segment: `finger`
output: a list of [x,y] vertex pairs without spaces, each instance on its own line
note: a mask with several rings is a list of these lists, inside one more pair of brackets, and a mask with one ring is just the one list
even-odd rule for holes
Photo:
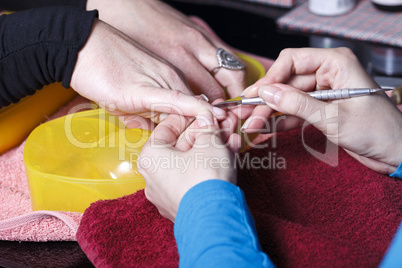
[[209,131],[209,127],[214,126],[218,126],[218,123],[211,113],[207,112],[205,112],[205,113],[197,115],[196,119],[191,124],[180,136],[176,145],[176,148],[180,150],[185,152],[191,149],[193,146],[195,142],[197,135],[202,132],[207,132]]
[[157,145],[155,146],[162,145],[166,145],[167,148],[173,148],[176,144],[179,137],[188,126],[191,122],[190,119],[179,115],[171,114],[156,127],[152,133],[147,143],[148,146]]
[[[246,86],[247,82],[247,74],[245,69],[239,70],[235,70],[227,69],[223,67],[219,67],[219,61],[218,63],[217,53],[218,47],[211,45],[208,49],[209,53],[197,54],[197,57],[202,65],[206,67],[204,68],[209,71],[214,78],[222,87],[226,89],[228,95],[227,98],[232,98],[237,96],[243,91]],[[230,49],[224,46],[221,46],[225,51],[237,60],[241,64],[245,65],[237,55]],[[193,53],[199,53],[198,51]]]
[[257,132],[262,129],[269,129],[269,125],[270,118],[274,110],[270,107],[265,105],[258,105],[260,106],[256,106],[252,114],[244,123],[241,129],[242,132],[249,133],[253,133]]
[[294,76],[315,74],[316,86],[317,89],[324,88],[340,88],[345,85],[351,87],[368,86],[373,85],[372,79],[368,76],[356,57],[350,49],[346,48],[336,48],[332,49],[320,48],[295,48],[283,50],[277,59],[268,71],[265,77],[261,79],[246,89],[245,95],[247,96],[249,91],[255,93],[262,84],[287,83]]
[[[286,84],[290,85],[298,89],[306,92],[311,91],[316,89],[320,90],[325,89],[330,89],[327,87],[317,87],[316,74],[304,74],[302,75],[294,75],[290,76],[288,80],[287,79]],[[264,85],[264,82],[262,80],[247,89],[243,92],[243,96],[249,98],[253,97],[258,96],[258,91],[260,86]]]
[[119,116],[120,121],[128,128],[135,128],[144,129],[152,131],[155,127],[156,126],[155,123],[150,120],[150,119],[142,117],[143,116],[133,115],[122,115],[124,116]]
[[249,118],[252,114],[256,106],[248,105],[239,105],[239,106],[232,108],[231,107],[229,111],[235,114],[239,119],[243,120]]
[[193,148],[202,149],[213,147],[214,148],[221,148],[225,147],[225,144],[221,138],[219,126],[215,125],[211,126],[199,128],[203,130],[204,131],[198,131],[195,136],[195,140],[193,146]]
[[325,102],[319,101],[305,93],[294,88],[288,85],[280,84],[276,84],[268,86],[262,86],[259,91],[259,94],[270,107],[282,113],[295,116],[305,120],[312,124],[325,133],[326,133],[326,124],[325,120],[337,117],[338,112],[337,107]]
[[266,75],[255,83],[247,88],[243,93],[246,97],[250,97],[258,95],[258,88],[265,84],[282,83],[286,83],[290,80],[292,76],[296,75],[313,74],[320,66],[322,62],[323,58],[320,54],[322,54],[321,50],[317,49],[312,49],[308,48],[298,49],[289,48],[281,51],[278,57],[273,64],[268,70]]
[[227,116],[228,114],[227,118],[220,122],[219,123],[220,128],[221,132],[221,136],[224,142],[226,143],[229,139],[230,137],[237,129],[239,119],[238,118],[234,113],[228,111]]
[[[229,138],[237,129],[239,121],[239,118],[236,113],[231,111],[230,109],[227,113],[227,117],[223,120],[219,122],[219,126],[221,130],[221,134],[222,138],[225,142],[227,142]],[[225,101],[222,99],[218,99],[211,103],[214,104],[212,105]],[[236,112],[240,114],[245,114],[241,112],[241,109],[236,109]],[[251,114],[251,112],[253,110],[249,110]]]
[[192,66],[190,70],[185,71],[186,78],[190,86],[190,87],[194,94],[204,94],[212,101],[219,98],[225,98],[225,92],[222,87],[218,82],[204,66],[192,55],[188,55],[177,67],[183,70],[189,66]]
[[242,146],[242,142],[241,137],[239,134],[235,133],[233,133],[229,138],[227,143],[229,147],[230,150],[234,153],[238,153],[240,150]]
[[324,87],[320,86],[317,85],[316,76],[316,74],[306,74],[302,75],[294,75],[285,83],[293,87],[303,91],[306,92],[316,90],[329,89],[328,87]]
[[301,127],[305,121],[305,120],[302,119],[295,116],[294,116],[282,114],[279,115],[270,117],[265,123],[263,126],[250,124],[248,128],[242,129],[243,132],[251,134],[252,133],[259,133],[263,134],[274,133],[285,131],[287,131]]
[[247,84],[246,74],[246,70],[232,70],[221,68],[214,76],[214,77],[219,83],[222,87],[226,89],[227,93],[227,98],[233,98],[239,96],[246,86]]
[[187,95],[179,91],[156,88],[146,88],[143,90],[147,92],[147,97],[142,99],[133,100],[129,103],[134,103],[125,113],[141,114],[149,118],[152,118],[152,113],[159,113],[176,114],[188,117],[192,117],[202,113],[207,110],[220,119],[224,119],[226,116],[226,112],[220,108],[214,107],[206,101],[196,97]]

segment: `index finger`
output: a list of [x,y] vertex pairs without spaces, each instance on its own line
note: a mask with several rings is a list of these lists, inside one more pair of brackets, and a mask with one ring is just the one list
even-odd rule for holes
[[245,95],[248,97],[258,95],[258,90],[263,84],[267,85],[277,83],[289,83],[304,91],[314,89],[318,83],[327,87],[333,84],[333,82],[339,74],[339,69],[355,63],[357,59],[352,59],[354,54],[346,48],[336,48],[332,49],[324,48],[289,48],[281,51],[279,56],[263,78],[259,80],[253,85],[247,88]]
[[268,80],[271,83],[282,83],[286,82],[294,75],[306,75],[314,73],[324,64],[328,57],[328,49],[310,48],[289,48],[282,51],[277,59],[268,71],[267,74],[264,78]]
[[150,137],[146,145],[147,146],[161,146],[171,148],[175,146],[180,136],[184,131],[188,127],[192,120],[190,118],[182,116],[175,114],[170,114],[155,128]]

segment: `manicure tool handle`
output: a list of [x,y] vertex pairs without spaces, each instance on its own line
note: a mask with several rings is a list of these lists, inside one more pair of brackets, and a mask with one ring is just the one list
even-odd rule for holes
[[371,94],[372,91],[368,88],[358,88],[354,89],[344,89],[324,90],[309,92],[308,94],[316,99],[321,100],[328,100],[345,99],[360,96],[367,95]]
[[[345,99],[362,96],[367,95],[380,91],[394,90],[394,87],[385,87],[381,88],[374,89],[366,88],[355,88],[351,89],[347,88],[343,89],[321,90],[307,93],[312,97],[319,100],[330,100]],[[262,105],[266,104],[262,98],[258,97],[252,98],[241,98],[241,105]]]
[[252,98],[242,98],[241,101],[241,105],[266,105],[266,102],[260,97],[254,97]]

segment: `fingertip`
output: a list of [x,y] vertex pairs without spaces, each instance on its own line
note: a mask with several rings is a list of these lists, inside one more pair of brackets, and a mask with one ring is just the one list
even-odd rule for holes
[[213,115],[217,117],[219,119],[224,119],[226,116],[226,111],[222,109],[217,107],[213,107],[212,110]]
[[258,95],[265,101],[270,104],[274,104],[275,105],[279,104],[282,98],[282,95],[283,93],[281,88],[271,85],[264,85],[260,87],[258,91]]
[[256,96],[258,95],[258,91],[259,87],[254,85],[252,85],[248,87],[239,95],[242,97],[249,97]]
[[213,126],[214,124],[214,119],[212,114],[208,113],[204,114],[201,114],[196,116],[196,126],[199,128],[203,128],[209,126]]

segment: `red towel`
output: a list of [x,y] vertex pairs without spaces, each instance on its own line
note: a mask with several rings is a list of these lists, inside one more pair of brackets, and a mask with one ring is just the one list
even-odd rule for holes
[[[245,166],[238,170],[239,185],[243,190],[256,223],[258,235],[263,249],[279,267],[374,267],[379,264],[402,218],[402,181],[372,171],[360,164],[341,149],[339,149],[339,165],[333,167],[313,157],[305,148],[302,141],[300,129],[277,135],[276,144],[271,140],[265,142],[268,148],[251,150],[242,155],[242,160],[246,157],[265,159],[265,167],[269,166],[269,157],[271,157],[271,169],[249,169]],[[176,267],[178,263],[178,256],[173,233],[173,224],[160,216],[155,208],[145,199],[143,191],[117,200],[99,201],[93,204],[85,211],[77,235],[78,242],[91,261],[98,267],[130,267],[134,266],[147,267]],[[326,138],[312,127],[304,130],[305,143],[324,154],[326,146]],[[272,168],[274,157],[276,168],[280,167],[279,163],[286,163],[286,169],[276,169]]]

